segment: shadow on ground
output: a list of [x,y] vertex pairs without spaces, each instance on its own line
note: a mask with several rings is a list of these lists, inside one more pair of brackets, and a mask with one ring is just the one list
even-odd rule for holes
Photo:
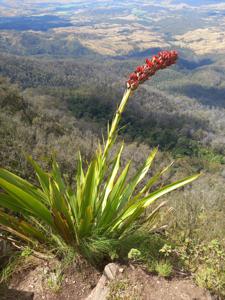
[[32,300],[34,296],[35,295],[31,292],[17,291],[19,290],[14,289],[10,289],[4,284],[0,284],[0,299],[3,300]]

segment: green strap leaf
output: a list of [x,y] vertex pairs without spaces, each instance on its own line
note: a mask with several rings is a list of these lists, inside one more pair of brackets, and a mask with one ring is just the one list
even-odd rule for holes
[[81,210],[80,219],[86,221],[81,223],[79,230],[81,235],[84,235],[88,230],[92,224],[94,218],[95,212],[95,206],[97,202],[97,194],[99,183],[99,172],[96,160],[95,160],[93,161],[92,161],[89,167],[86,175],[85,180],[83,191],[83,195],[81,205]]
[[147,183],[137,195],[131,200],[129,204],[131,203],[135,203],[136,201],[142,197],[143,197],[144,194],[148,193],[151,188],[159,179],[173,164],[173,162],[171,163],[161,171],[156,174],[152,177],[150,179]]
[[158,151],[158,148],[154,148],[147,159],[143,165],[133,178],[131,179],[121,196],[119,207],[119,209],[122,209],[128,202],[138,184],[140,183],[147,173]]
[[122,151],[123,151],[124,145],[122,145],[117,155],[116,154],[114,165],[113,165],[111,173],[109,177],[105,186],[105,191],[103,200],[102,205],[102,211],[104,211],[108,197],[113,188],[114,182],[120,167],[120,163]]
[[197,179],[202,174],[195,174],[197,175],[190,176],[181,180],[177,181],[174,183],[168,185],[150,194],[146,197],[142,199],[143,207],[146,208],[157,199],[162,196],[168,193],[185,185]]
[[15,217],[1,211],[0,212],[0,226],[3,225],[3,229],[14,234],[23,239],[30,242],[35,242],[35,239],[42,242],[46,241],[46,236],[42,233],[44,232],[39,231],[34,227],[30,224],[22,220],[19,220]]
[[52,225],[52,220],[51,215],[48,208],[41,202],[39,198],[34,196],[22,189],[15,185],[0,177],[0,187],[3,189],[14,199],[21,205],[21,207],[29,210],[31,214],[46,222],[47,224]]
[[[32,165],[36,173],[36,175],[42,188],[46,195],[49,195],[49,174],[44,171],[32,158],[30,155],[28,158],[28,160]],[[47,200],[48,202],[48,197]]]
[[83,173],[82,158],[80,153],[79,151],[78,163],[77,167],[76,182],[76,199],[75,205],[74,205],[78,215],[80,214],[81,204],[83,195],[83,191],[85,179],[84,172]]
[[44,203],[48,202],[47,196],[39,189],[27,181],[16,175],[6,170],[7,169],[0,168],[0,178],[2,178],[13,185],[25,191],[34,197],[37,197]]
[[127,177],[131,162],[128,162],[127,164],[118,178],[109,196],[105,209],[102,214],[99,214],[98,219],[98,226],[103,228],[109,226],[110,223],[115,219],[118,214],[118,208],[120,201],[120,197],[125,185]]
[[55,160],[53,160],[52,166],[52,170],[51,174],[53,179],[54,179],[55,184],[57,185],[60,192],[63,193],[65,192],[66,188],[65,189],[65,184],[63,180],[59,166]]
[[16,199],[15,199],[9,195],[5,193],[0,193],[0,206],[7,209],[11,210],[11,211],[24,214],[26,216],[30,215],[31,214],[29,209],[21,206],[20,203],[17,202]]
[[197,179],[201,174],[196,174],[198,175],[191,176],[183,179],[171,184],[164,187],[150,194],[144,198],[140,199],[135,203],[134,204],[132,200],[131,202],[132,204],[126,208],[122,214],[116,219],[110,230],[112,231],[118,229],[122,224],[125,220],[133,219],[132,220],[133,223],[142,213],[146,208],[159,198],[164,195],[172,191],[189,183]]

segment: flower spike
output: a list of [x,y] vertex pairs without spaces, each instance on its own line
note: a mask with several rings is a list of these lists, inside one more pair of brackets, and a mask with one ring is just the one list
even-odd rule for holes
[[178,54],[177,51],[160,51],[157,56],[153,56],[151,60],[150,61],[147,57],[146,62],[147,63],[142,66],[138,66],[134,72],[130,74],[129,79],[126,83],[127,84],[127,88],[133,90],[137,89],[138,86],[147,80],[157,72],[158,70],[167,68],[171,65],[175,64],[178,58]]

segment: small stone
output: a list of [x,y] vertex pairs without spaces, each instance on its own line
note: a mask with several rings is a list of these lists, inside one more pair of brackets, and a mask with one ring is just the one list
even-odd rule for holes
[[122,273],[124,272],[124,269],[123,268],[119,268],[119,272]]

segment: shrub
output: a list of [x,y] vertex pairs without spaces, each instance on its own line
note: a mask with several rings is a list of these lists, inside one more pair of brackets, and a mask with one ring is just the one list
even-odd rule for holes
[[195,247],[190,258],[192,267],[195,263],[197,265],[195,277],[196,283],[201,286],[210,290],[223,297],[225,296],[225,251],[222,242],[223,241],[213,240],[208,243],[202,243]]
[[155,266],[155,270],[158,274],[159,275],[163,277],[167,277],[166,278],[171,276],[173,269],[172,264],[168,261],[159,261],[161,262],[157,262]]
[[204,288],[208,289],[213,292],[214,292],[222,297],[223,296],[224,298],[225,294],[225,275],[224,270],[220,270],[220,271],[217,270],[212,267],[209,267],[203,266],[196,272],[195,277],[196,283],[200,286]]
[[141,252],[137,249],[133,248],[129,251],[128,255],[128,259],[130,260],[137,261],[141,260],[142,256]]
[[[161,176],[170,166],[165,168],[157,173],[143,186],[139,188],[141,182],[149,170],[157,152],[155,147],[142,166],[128,182],[128,173],[131,163],[130,161],[120,172],[120,161],[124,146],[123,144],[111,160],[109,154],[116,140],[120,119],[132,92],[142,83],[157,71],[175,63],[177,56],[176,52],[165,51],[147,61],[145,65],[137,68],[135,72],[130,75],[125,93],[113,119],[111,126],[108,130],[108,136],[103,147],[99,146],[94,157],[88,165],[85,172],[81,155],[79,154],[75,183],[71,185],[66,182],[57,163],[53,159],[51,171],[46,172],[29,156],[29,160],[35,171],[40,184],[38,188],[27,181],[4,169],[0,169],[0,186],[4,191],[0,196],[0,206],[4,209],[0,210],[0,226],[2,230],[33,246],[62,246],[66,243],[91,261],[96,261],[104,256],[107,256],[115,250],[125,236],[132,235],[136,230],[141,228],[148,230],[155,226],[162,204],[158,205],[153,211],[147,214],[143,214],[156,200],[167,193],[195,180],[199,175],[191,176],[160,188],[151,192],[152,186],[158,181]],[[13,211],[15,215],[9,214],[8,210]]]
[[218,240],[214,239],[209,242],[205,241],[200,242],[199,240],[186,238],[182,244],[178,245],[173,250],[178,256],[179,260],[182,264],[182,267],[186,270],[193,273],[193,276],[197,284],[200,286],[208,289],[219,296],[224,297],[225,295],[225,259],[224,240]]

